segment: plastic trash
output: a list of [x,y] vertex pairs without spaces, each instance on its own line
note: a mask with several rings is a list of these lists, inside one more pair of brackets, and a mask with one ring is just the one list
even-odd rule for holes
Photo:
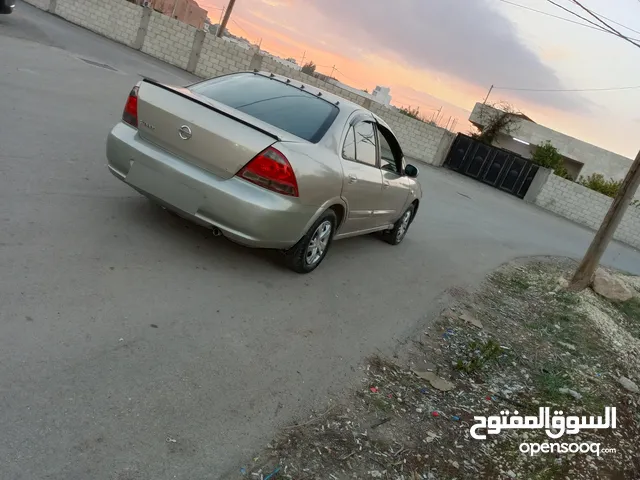
[[280,470],[280,467],[276,467],[270,474],[265,477],[264,476],[264,480],[269,480],[275,477],[275,475],[277,475]]

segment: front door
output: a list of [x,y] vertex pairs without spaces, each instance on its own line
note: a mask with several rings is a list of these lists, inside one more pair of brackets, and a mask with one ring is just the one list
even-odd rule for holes
[[361,121],[349,127],[342,149],[343,181],[342,195],[347,204],[348,210],[347,219],[339,233],[351,233],[369,230],[379,225],[379,218],[373,214],[380,207],[382,187],[382,174],[377,162],[376,130],[373,121]]
[[401,153],[397,148],[392,148],[391,145],[397,143],[394,138],[392,133],[388,131],[382,125],[377,125],[378,138],[380,161],[380,168],[382,175],[382,195],[379,209],[373,213],[378,219],[381,224],[393,224],[401,217],[406,208],[413,184],[412,180],[402,174],[403,165]]

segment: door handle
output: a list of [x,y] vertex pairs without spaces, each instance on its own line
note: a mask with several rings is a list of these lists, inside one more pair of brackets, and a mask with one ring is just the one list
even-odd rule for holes
[[390,187],[390,182],[386,181],[383,181],[383,188],[385,188],[385,189]]
[[349,179],[349,183],[356,183],[357,181],[358,180],[356,175],[352,174],[351,173],[348,177]]

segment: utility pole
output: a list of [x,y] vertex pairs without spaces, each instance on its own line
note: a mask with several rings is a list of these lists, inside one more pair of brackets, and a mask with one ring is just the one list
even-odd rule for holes
[[487,95],[484,100],[483,105],[486,105],[487,102],[489,97],[491,94],[494,88],[494,85],[491,85],[491,86],[487,94]]
[[336,69],[336,67],[337,66],[333,65],[330,77],[333,78],[334,73]]
[[305,50],[302,57],[301,64],[299,65],[304,66],[304,61],[306,56],[306,52]]
[[224,31],[225,31],[235,4],[236,0],[229,0],[229,3],[225,12],[222,22],[217,31],[216,34],[217,37],[220,38],[223,36]]
[[640,151],[634,161],[620,187],[618,193],[612,203],[610,208],[583,259],[580,265],[574,275],[569,286],[569,290],[574,291],[580,291],[590,285],[595,271],[598,266],[602,256],[613,236],[626,211],[634,196],[640,182]]
[[171,18],[175,18],[175,15],[178,4],[180,0],[174,0],[173,8],[172,11]]

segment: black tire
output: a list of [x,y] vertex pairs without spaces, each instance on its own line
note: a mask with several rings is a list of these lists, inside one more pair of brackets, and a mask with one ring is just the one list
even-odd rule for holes
[[[332,243],[336,228],[337,222],[337,216],[333,210],[329,209],[322,214],[311,227],[301,240],[293,247],[285,252],[285,262],[288,267],[295,272],[303,274],[310,273],[318,267],[326,255]],[[326,240],[326,245],[318,257],[317,250],[313,257],[310,255],[309,248],[317,233],[320,234],[323,232],[318,232],[321,226],[327,222],[330,223],[331,229]]]
[[[392,245],[399,245],[404,239],[413,219],[415,208],[414,204],[412,204],[395,223],[393,229],[383,232],[382,239],[386,242]],[[403,224],[405,229],[402,230]]]

